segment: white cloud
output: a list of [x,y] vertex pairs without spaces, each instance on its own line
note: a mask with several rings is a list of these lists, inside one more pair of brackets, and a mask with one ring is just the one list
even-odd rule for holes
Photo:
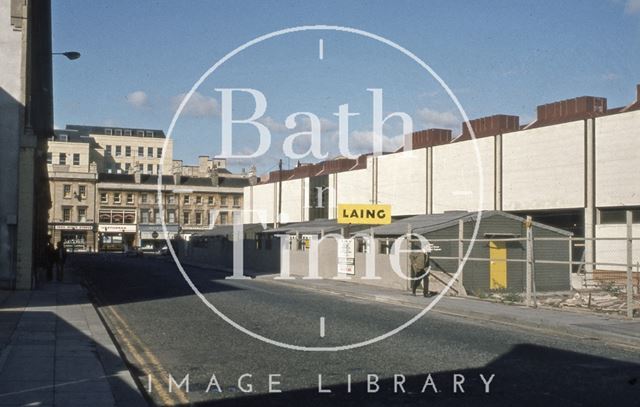
[[280,122],[276,120],[269,116],[266,116],[259,119],[258,118],[258,122],[262,123],[264,125],[273,133],[284,133],[289,131],[289,129],[285,126],[284,122]]
[[605,81],[613,81],[618,79],[620,75],[610,72],[602,75],[602,79]]
[[[357,130],[352,132],[349,137],[349,148],[352,153],[368,153],[373,151],[373,143],[374,139],[379,140],[380,136],[372,131],[361,131]],[[403,145],[404,141],[403,135],[390,136],[383,136],[382,141],[383,151],[395,151]]]
[[[203,95],[198,92],[194,92],[182,111],[182,114],[194,117],[211,117],[220,115],[220,108],[219,103],[215,98]],[[173,109],[177,109],[187,93],[185,93],[174,96],[172,100]]]
[[148,95],[143,90],[140,90],[129,93],[126,98],[128,103],[132,106],[136,108],[143,108],[148,106]]
[[[269,116],[266,116],[257,120],[263,124],[273,133],[281,134],[307,131],[311,131],[311,120],[306,116],[302,115],[298,117],[296,122],[297,126],[293,129],[286,128],[284,121],[280,122]],[[338,124],[332,120],[321,117],[319,118],[321,129],[321,133],[324,135],[334,132],[338,129]]]
[[625,7],[625,12],[628,14],[636,14],[636,13],[640,12],[640,0],[627,0]]
[[455,114],[449,111],[441,112],[424,107],[426,108],[419,109],[416,114],[421,124],[425,128],[452,128],[460,126],[461,119]]

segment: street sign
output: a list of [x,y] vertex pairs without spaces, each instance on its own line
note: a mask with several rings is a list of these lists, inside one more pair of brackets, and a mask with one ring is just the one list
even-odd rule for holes
[[338,204],[338,223],[343,224],[365,224],[372,225],[391,224],[391,205],[369,204]]
[[338,261],[338,270],[337,270],[339,274],[344,274],[355,275],[355,239],[351,238],[351,239],[337,239]]

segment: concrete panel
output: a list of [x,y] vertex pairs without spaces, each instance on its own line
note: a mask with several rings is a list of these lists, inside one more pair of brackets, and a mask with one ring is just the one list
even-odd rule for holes
[[264,214],[262,219],[267,223],[273,223],[275,219],[276,205],[276,188],[277,184],[273,183],[263,184],[253,186],[253,197],[252,208],[254,211],[253,218],[253,222],[256,223],[260,220],[260,218],[257,212]]
[[[481,184],[482,180],[482,195],[483,201],[480,209],[494,209],[494,137],[478,139],[476,143],[468,141],[433,147],[433,213],[439,213],[449,210],[466,210],[475,211],[479,209]],[[481,160],[481,167],[479,167],[475,145],[476,144]]]
[[[606,224],[602,225],[596,225],[596,238],[623,238],[620,240],[604,240],[596,241],[596,263],[618,263],[625,264],[627,256],[626,247],[626,224]],[[640,261],[640,241],[634,241],[632,248],[632,264],[637,265]],[[627,266],[609,266],[596,264],[595,270],[625,271]],[[634,223],[632,232],[634,237],[640,237],[640,225]],[[637,269],[634,266],[634,271]]]
[[337,203],[371,203],[372,174],[370,168],[363,169],[339,173],[337,175]]
[[627,113],[617,114],[596,119],[596,206],[607,206],[640,205],[640,179],[639,175],[640,161],[640,110]]
[[426,163],[427,148],[382,156],[378,157],[378,203],[392,205],[391,211],[393,216],[425,214],[426,210],[427,182]]
[[503,155],[503,209],[507,211],[511,210],[569,208],[584,207],[584,172],[585,168],[584,157],[584,121],[577,121],[557,125],[504,134],[502,147]]
[[295,180],[282,181],[282,223],[297,222],[303,221],[304,191],[304,179],[295,179]]

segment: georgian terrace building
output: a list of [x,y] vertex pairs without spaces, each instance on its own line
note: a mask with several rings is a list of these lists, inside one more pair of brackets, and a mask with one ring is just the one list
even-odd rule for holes
[[[162,147],[165,134],[160,130],[113,128],[69,125],[66,129],[60,130],[48,141],[47,166],[52,204],[49,214],[49,233],[53,242],[62,241],[69,249],[82,251],[109,250],[122,250],[127,247],[136,246],[156,249],[164,243],[163,218],[170,238],[179,233],[186,239],[194,232],[205,230],[213,225],[230,223],[233,209],[242,207],[242,188],[255,182],[255,172],[248,174],[232,174],[226,167],[226,161],[201,155],[197,165],[185,165],[179,160],[173,160],[171,142],[162,159]],[[158,169],[162,160],[168,175],[163,176],[161,190],[163,214],[158,199]],[[137,156],[140,150],[143,156]]]

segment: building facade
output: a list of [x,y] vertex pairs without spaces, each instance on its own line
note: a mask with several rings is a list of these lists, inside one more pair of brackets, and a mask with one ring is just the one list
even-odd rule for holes
[[[185,165],[179,160],[172,160],[172,143],[165,143],[164,134],[161,130],[133,129],[70,125],[59,131],[48,141],[47,164],[52,203],[49,213],[49,233],[55,242],[61,241],[70,251],[121,251],[131,247],[140,247],[147,250],[157,250],[165,245],[165,238],[189,238],[191,234],[223,224],[232,223],[232,210],[243,208],[243,188],[256,180],[251,174],[234,174],[227,170],[225,161],[201,155],[197,165]],[[159,179],[158,170],[170,173]],[[164,143],[170,147],[162,151]]]

